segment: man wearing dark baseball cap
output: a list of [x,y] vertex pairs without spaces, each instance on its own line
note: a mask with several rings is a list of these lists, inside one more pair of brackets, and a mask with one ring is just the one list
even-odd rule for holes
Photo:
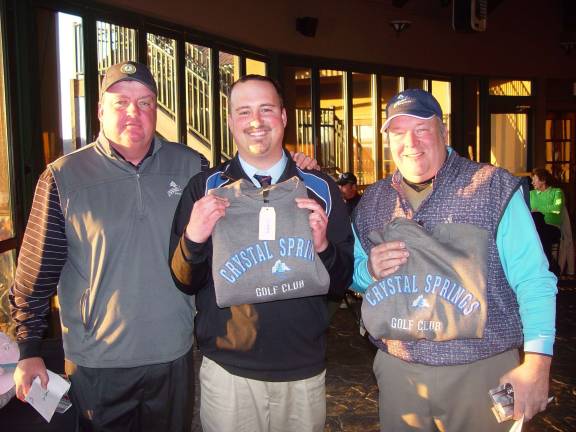
[[438,102],[431,93],[418,89],[408,89],[394,96],[387,105],[386,110],[386,120],[382,127],[382,132],[387,130],[392,120],[399,116],[408,116],[418,119],[427,120],[436,117],[442,121],[442,110]]
[[122,81],[135,81],[144,85],[156,95],[157,95],[157,86],[156,82],[147,66],[136,62],[128,61],[113,65],[106,70],[100,89],[100,95],[104,94],[112,85]]
[[345,172],[340,174],[338,178],[337,183],[341,192],[343,198],[346,204],[347,210],[350,217],[355,208],[360,200],[361,196],[358,192],[357,179],[355,175],[351,172]]
[[337,180],[337,184],[341,186],[341,185],[350,184],[357,184],[357,179],[355,175],[351,172],[345,172],[340,174]]
[[46,388],[48,377],[40,352],[40,341],[47,324],[50,296],[58,291],[67,374],[72,382],[71,397],[80,415],[81,430],[123,430],[187,431],[191,429],[193,390],[192,354],[194,309],[193,299],[176,290],[168,265],[169,229],[182,191],[191,176],[207,168],[208,163],[201,155],[184,145],[168,142],[156,135],[157,86],[148,66],[127,60],[112,66],[106,72],[102,82],[98,113],[101,129],[96,141],[50,164],[39,180],[31,212],[34,216],[26,229],[11,297],[11,303],[21,355],[14,377],[18,397],[23,400],[36,376]]
[[[510,430],[510,423],[498,423],[492,412],[488,391],[509,382],[514,390],[514,418],[528,420],[547,406],[549,374],[555,330],[554,326],[556,279],[548,270],[548,265],[517,179],[505,170],[466,159],[447,146],[447,134],[440,105],[429,91],[408,89],[393,97],[388,103],[383,131],[387,134],[391,155],[398,169],[392,175],[367,188],[355,212],[353,223],[356,237],[354,287],[365,293],[362,311],[373,342],[379,349],[373,363],[379,389],[380,431],[407,431],[416,428],[474,432]],[[475,272],[475,277],[456,282],[453,276],[462,270]],[[421,253],[438,233],[442,234],[434,247],[434,253]],[[401,219],[409,219],[415,229],[403,231]],[[460,251],[467,260],[448,258],[455,251]],[[519,347],[524,349],[523,362],[519,362]],[[477,290],[473,296],[464,286]],[[476,336],[465,333],[472,329]]]

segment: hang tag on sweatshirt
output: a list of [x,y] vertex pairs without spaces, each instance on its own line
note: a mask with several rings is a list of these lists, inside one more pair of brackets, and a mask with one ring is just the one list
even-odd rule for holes
[[266,206],[261,208],[259,215],[259,240],[275,240],[276,224],[276,217],[275,208]]

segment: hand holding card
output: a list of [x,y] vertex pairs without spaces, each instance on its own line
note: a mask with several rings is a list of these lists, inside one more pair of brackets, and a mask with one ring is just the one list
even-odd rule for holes
[[26,401],[31,405],[32,405],[49,423],[63,396],[70,387],[70,383],[66,380],[48,369],[49,382],[48,383],[47,389],[43,389],[40,384],[40,380],[37,376],[32,383],[30,390],[26,396]]

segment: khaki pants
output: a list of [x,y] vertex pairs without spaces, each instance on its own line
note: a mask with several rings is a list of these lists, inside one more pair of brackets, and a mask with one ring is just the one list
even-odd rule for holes
[[266,382],[239,377],[231,374],[212,360],[204,356],[199,375],[201,390],[200,418],[204,432],[323,432],[326,414],[325,383],[325,371],[318,375],[308,379],[288,382]]
[[380,431],[385,432],[419,431],[464,432],[493,432],[508,431],[512,425],[511,421],[498,424],[491,410],[491,402],[487,390],[498,386],[500,376],[518,365],[519,359],[517,349],[466,365],[448,366],[430,366],[406,362],[379,350],[374,361],[374,369],[379,389],[379,403]]

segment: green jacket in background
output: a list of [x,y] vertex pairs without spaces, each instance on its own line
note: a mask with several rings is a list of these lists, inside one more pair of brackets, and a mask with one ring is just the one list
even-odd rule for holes
[[550,187],[543,191],[534,190],[530,191],[530,206],[532,211],[537,211],[542,213],[547,224],[559,227],[561,226],[561,211],[565,204],[565,199],[563,191],[560,188]]

